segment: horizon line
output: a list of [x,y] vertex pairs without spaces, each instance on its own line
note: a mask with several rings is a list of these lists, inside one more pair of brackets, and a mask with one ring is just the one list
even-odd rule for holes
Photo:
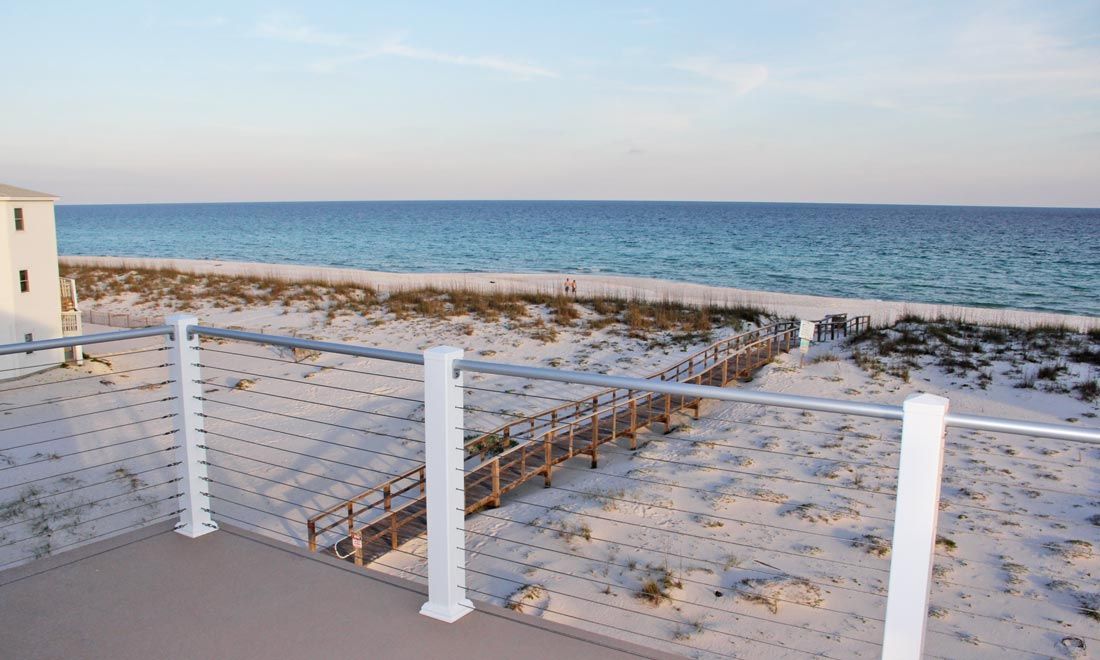
[[599,203],[676,204],[755,204],[824,206],[888,206],[911,207],[1052,209],[1067,210],[1100,210],[1100,206],[986,204],[888,202],[841,202],[795,201],[733,200],[651,199],[547,199],[533,198],[527,199],[449,198],[395,199],[322,199],[266,200],[204,201],[132,202],[54,203],[58,207],[93,206],[150,206],[189,205],[244,204],[300,204],[307,203],[326,204],[349,203]]

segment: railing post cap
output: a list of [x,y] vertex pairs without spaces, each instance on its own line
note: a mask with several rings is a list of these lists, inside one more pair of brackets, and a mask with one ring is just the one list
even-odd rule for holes
[[949,407],[950,400],[944,397],[928,393],[915,393],[908,396],[903,403],[903,410],[907,411],[910,410],[922,409],[929,410],[942,409],[945,413]]
[[194,314],[184,313],[176,313],[165,318],[166,324],[172,325],[189,324],[195,324],[198,322],[198,318]]
[[460,355],[464,352],[463,349],[445,345],[430,348],[424,351],[425,358],[444,358],[456,355]]

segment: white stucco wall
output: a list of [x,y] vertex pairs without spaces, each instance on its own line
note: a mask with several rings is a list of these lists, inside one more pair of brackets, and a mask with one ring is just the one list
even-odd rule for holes
[[[35,340],[62,337],[55,220],[53,201],[10,198],[0,198],[0,344],[24,342],[25,334],[32,333]],[[63,349],[46,352],[0,356],[0,380],[19,376],[41,369],[39,365],[62,362]],[[30,291],[20,292],[19,270],[29,271]],[[13,212],[16,208],[23,208],[24,230],[16,231]]]

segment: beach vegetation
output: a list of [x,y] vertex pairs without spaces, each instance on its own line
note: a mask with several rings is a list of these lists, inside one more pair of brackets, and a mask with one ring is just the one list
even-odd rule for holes
[[[426,318],[444,320],[467,317],[490,323],[541,316],[560,327],[575,326],[582,318],[592,330],[622,325],[622,334],[647,340],[654,333],[679,333],[679,340],[709,339],[715,328],[728,327],[737,330],[770,318],[766,309],[750,305],[709,303],[700,306],[670,299],[656,300],[601,295],[588,297],[533,291],[476,290],[468,288],[431,286],[402,288],[383,293],[369,285],[332,282],[316,279],[283,279],[278,277],[187,273],[167,268],[132,268],[93,266],[65,266],[62,275],[74,278],[84,300],[96,302],[126,301],[129,305],[164,311],[196,311],[201,301],[222,309],[240,309],[260,305],[280,306],[284,312],[301,311],[320,313],[324,323],[331,324],[343,316],[382,317],[395,319]],[[554,341],[549,332],[536,327],[535,332],[545,340]]]
[[1100,396],[1100,379],[1093,378],[1083,380],[1075,385],[1074,389],[1081,400],[1088,402],[1096,401]]

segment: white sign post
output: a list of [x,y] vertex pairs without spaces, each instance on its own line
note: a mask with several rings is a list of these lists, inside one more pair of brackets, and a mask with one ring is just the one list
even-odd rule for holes
[[800,344],[800,367],[804,366],[805,356],[809,349],[811,342],[815,335],[816,323],[812,321],[802,320],[800,324],[799,334]]

